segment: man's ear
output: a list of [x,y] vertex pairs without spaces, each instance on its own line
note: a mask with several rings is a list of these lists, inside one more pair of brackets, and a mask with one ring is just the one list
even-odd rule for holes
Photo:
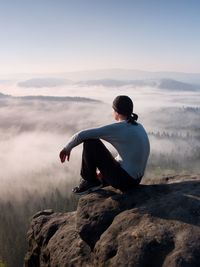
[[118,112],[116,112],[113,108],[113,116],[115,120],[118,120],[118,116],[119,116]]

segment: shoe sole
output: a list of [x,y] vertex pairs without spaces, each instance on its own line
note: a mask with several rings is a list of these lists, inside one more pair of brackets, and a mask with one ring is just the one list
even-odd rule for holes
[[96,191],[102,188],[104,186],[102,185],[98,185],[100,186],[93,187],[88,189],[88,190],[78,193],[79,192],[75,192],[71,191],[76,195],[85,195]]

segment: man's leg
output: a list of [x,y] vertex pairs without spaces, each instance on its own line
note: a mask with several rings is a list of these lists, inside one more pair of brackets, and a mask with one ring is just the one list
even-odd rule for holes
[[129,188],[138,184],[138,182],[131,177],[127,173],[114,158],[112,155],[102,142],[98,139],[91,139],[84,141],[83,148],[81,175],[84,180],[91,182],[96,181],[96,167],[100,170],[104,180],[107,184],[111,185],[116,188],[123,190],[129,189]]

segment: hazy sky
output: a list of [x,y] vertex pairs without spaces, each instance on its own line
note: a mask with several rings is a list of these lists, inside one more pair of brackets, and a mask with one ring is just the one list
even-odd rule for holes
[[109,68],[126,68],[148,70],[163,70],[193,72],[200,72],[200,54],[199,50],[200,44],[200,1],[196,0],[0,0],[0,74],[28,72],[40,73],[57,72]]

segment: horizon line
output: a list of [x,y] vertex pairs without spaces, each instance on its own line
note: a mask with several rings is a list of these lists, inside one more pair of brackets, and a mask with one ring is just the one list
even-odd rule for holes
[[85,70],[81,69],[82,70],[60,71],[41,72],[20,72],[4,73],[0,73],[0,76],[7,76],[12,75],[10,76],[17,75],[47,75],[58,74],[62,74],[71,73],[71,74],[88,72],[107,71],[113,71],[111,70],[120,71],[133,71],[137,72],[156,73],[167,73],[186,74],[191,74],[200,75],[200,71],[198,72],[191,72],[166,70],[146,70],[131,68],[119,68],[115,67],[117,68],[105,68],[89,69]]

